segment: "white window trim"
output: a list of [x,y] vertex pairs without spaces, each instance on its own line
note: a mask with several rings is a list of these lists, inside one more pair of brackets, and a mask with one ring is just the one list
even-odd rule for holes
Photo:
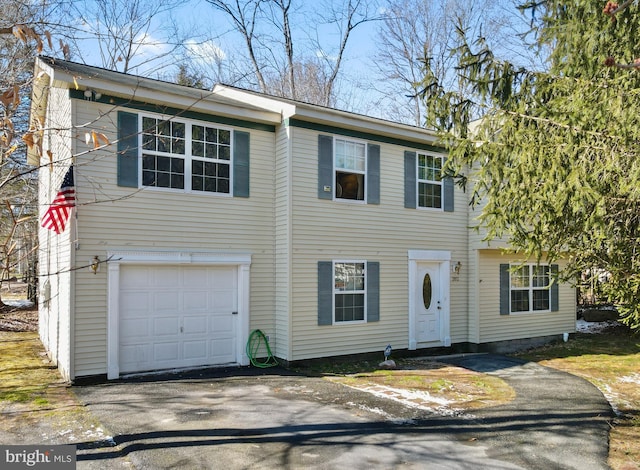
[[236,356],[240,365],[249,365],[249,360],[245,348],[249,336],[250,318],[250,295],[249,297],[251,255],[239,253],[193,252],[164,252],[139,250],[141,251],[112,251],[107,253],[108,260],[107,305],[107,380],[117,379],[120,375],[119,363],[120,273],[120,266],[124,264],[141,265],[184,265],[237,266],[238,301],[238,315]]
[[[419,178],[420,171],[419,170],[419,161],[420,155],[427,155],[440,158],[444,165],[444,157],[442,155],[435,152],[416,150],[416,207],[418,210],[422,210],[438,212],[444,212],[444,187],[443,180],[437,181],[428,180]],[[426,183],[440,186],[441,196],[441,206],[440,208],[420,206],[420,193],[419,191],[420,183]]]
[[[234,129],[229,127],[206,121],[201,121],[193,119],[184,119],[161,114],[149,113],[139,113],[138,126],[138,187],[147,191],[154,191],[174,193],[192,194],[221,197],[233,197],[233,188],[234,176],[233,172],[234,150]],[[159,153],[152,151],[151,155],[159,155],[174,158],[181,158],[185,161],[184,168],[184,189],[169,188],[143,185],[143,160],[142,156],[145,151],[143,148],[143,121],[145,117],[161,120],[184,123],[185,125],[185,155],[166,153]],[[199,125],[207,127],[211,127],[222,130],[226,130],[230,132],[230,158],[228,162],[229,168],[229,193],[214,192],[191,190],[192,163],[194,159],[192,152],[191,125]],[[220,160],[210,160],[217,162]]]
[[357,174],[362,174],[364,179],[364,192],[362,200],[342,198],[336,197],[336,191],[333,192],[333,200],[339,202],[362,204],[367,204],[367,187],[368,183],[367,179],[368,169],[368,142],[363,140],[350,138],[343,136],[333,136],[332,162],[333,172],[333,188],[337,188],[336,174],[339,169],[336,165],[337,152],[336,151],[336,141],[338,140],[360,144],[364,145],[364,158],[365,168],[364,172],[358,170],[342,169],[346,172],[349,172]]
[[[509,264],[509,315],[524,315],[544,313],[548,313],[552,312],[551,307],[551,264],[546,264],[527,263],[525,264]],[[549,284],[546,288],[536,287],[532,287],[532,266],[548,267]],[[512,299],[511,294],[513,290],[522,291],[528,291],[529,299],[529,310],[523,311],[513,311],[512,306]],[[512,287],[512,269],[525,267],[526,265],[529,269],[529,288],[519,287]],[[548,302],[549,308],[544,310],[533,310],[533,290],[539,291],[542,290],[546,290],[548,294]]]
[[[366,260],[333,260],[332,265],[332,325],[350,325],[367,323],[368,316],[367,307],[367,288],[368,266]],[[335,287],[335,270],[336,264],[354,264],[357,263],[364,263],[364,289],[362,293],[364,296],[364,316],[363,320],[343,321],[336,321],[336,307],[335,302],[336,294],[360,293],[360,291],[337,291]]]

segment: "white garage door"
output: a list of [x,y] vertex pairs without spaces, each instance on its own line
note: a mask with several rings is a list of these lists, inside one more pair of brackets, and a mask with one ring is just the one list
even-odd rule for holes
[[119,365],[121,373],[236,363],[238,292],[236,267],[148,266],[122,266],[120,273],[119,317]]

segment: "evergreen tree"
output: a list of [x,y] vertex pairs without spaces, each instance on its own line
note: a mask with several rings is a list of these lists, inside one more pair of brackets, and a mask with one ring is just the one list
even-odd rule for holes
[[603,286],[610,300],[618,306],[626,323],[640,329],[640,146],[640,73],[638,69],[640,20],[637,2],[628,1],[623,5],[585,0],[542,0],[522,5],[521,10],[532,17],[532,35],[539,50],[548,54],[548,68],[543,71],[531,70],[497,59],[482,38],[471,42],[461,29],[462,45],[455,51],[462,88],[470,91],[467,95],[446,91],[437,81],[426,63],[422,95],[426,101],[428,125],[437,128],[451,153],[449,171],[457,176],[460,184],[471,187],[473,204],[479,204],[479,223],[487,228],[487,238],[501,237],[525,255],[553,260],[565,257],[570,263],[561,274],[564,279],[574,281],[583,273],[606,274],[608,280]]

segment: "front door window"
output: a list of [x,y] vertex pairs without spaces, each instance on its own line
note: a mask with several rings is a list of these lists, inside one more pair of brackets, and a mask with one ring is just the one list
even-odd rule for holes
[[430,308],[432,297],[432,285],[430,273],[426,273],[423,280],[423,286],[422,290],[424,307],[428,310]]

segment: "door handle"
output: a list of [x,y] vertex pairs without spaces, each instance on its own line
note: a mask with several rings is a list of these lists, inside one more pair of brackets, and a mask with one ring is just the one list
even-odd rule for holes
[[239,313],[237,311],[233,311],[232,314],[232,315],[236,315]]

